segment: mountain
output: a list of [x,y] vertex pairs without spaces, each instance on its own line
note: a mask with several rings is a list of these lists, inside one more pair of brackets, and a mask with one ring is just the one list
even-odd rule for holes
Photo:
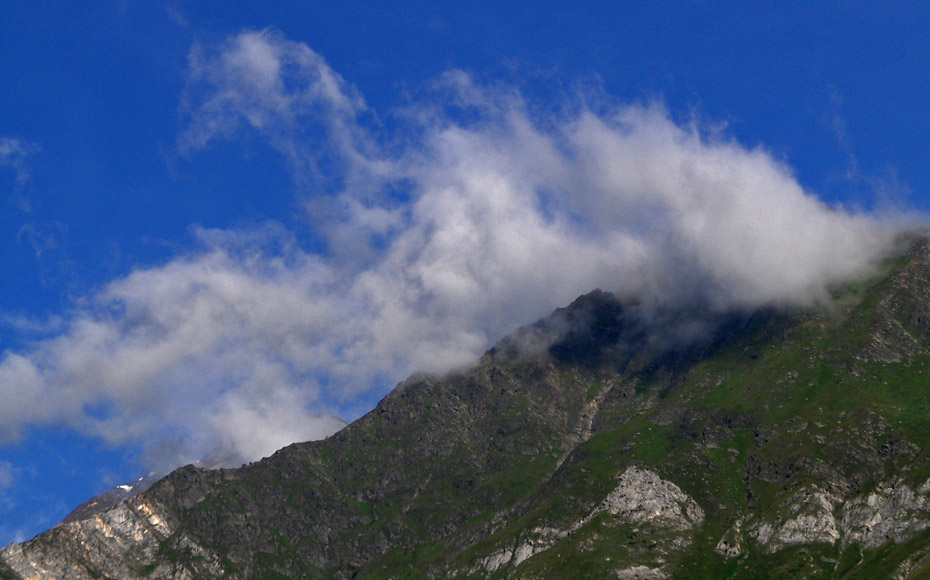
[[443,376],[417,375],[398,385],[373,411],[326,440],[292,445],[261,461],[235,469],[181,468],[113,507],[81,513],[32,540],[0,550],[0,578],[336,578],[930,578],[930,242],[922,238],[871,279],[834,290],[829,304],[807,310],[777,309],[711,314],[704,308],[662,308],[597,290],[501,341],[472,366]]

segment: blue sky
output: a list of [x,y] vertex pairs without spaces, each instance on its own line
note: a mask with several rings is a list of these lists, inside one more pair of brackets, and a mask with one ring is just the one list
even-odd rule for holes
[[598,286],[674,299],[701,287],[718,307],[816,303],[828,285],[866,271],[900,224],[921,221],[930,204],[926,151],[930,150],[929,14],[919,3],[652,3],[346,2],[280,3],[98,2],[89,7],[54,2],[10,2],[0,4],[0,265],[0,544],[25,539],[54,524],[81,501],[116,484],[220,451],[235,461],[254,460],[291,441],[322,437],[371,408],[394,383],[416,369],[440,371],[467,363],[505,333]]

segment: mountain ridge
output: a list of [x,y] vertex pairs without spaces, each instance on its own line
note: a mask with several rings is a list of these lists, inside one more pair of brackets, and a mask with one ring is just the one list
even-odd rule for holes
[[180,469],[109,510],[63,524],[28,542],[0,550],[0,578],[232,578],[601,577],[639,578],[694,577],[919,577],[930,564],[930,414],[926,402],[930,365],[930,243],[921,238],[881,276],[835,291],[830,308],[790,311],[770,309],[705,316],[696,321],[706,338],[669,346],[669,317],[660,319],[665,334],[655,332],[636,304],[598,290],[501,340],[472,366],[443,376],[416,375],[401,383],[369,413],[325,441],[293,444],[263,460],[236,470]]

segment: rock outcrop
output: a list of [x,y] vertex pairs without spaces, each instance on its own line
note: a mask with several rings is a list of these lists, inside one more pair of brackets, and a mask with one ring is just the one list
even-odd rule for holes
[[586,519],[586,521],[603,512],[614,516],[627,523],[634,524],[645,524],[677,531],[688,531],[703,524],[704,513],[694,500],[682,491],[677,485],[658,476],[655,472],[634,467],[627,468],[620,478],[618,485]]
[[[130,578],[142,576],[154,579],[187,579],[220,577],[224,571],[218,556],[175,530],[161,507],[143,498],[134,497],[104,512],[81,520],[64,522],[46,535],[25,544],[14,544],[0,551],[0,558],[9,569],[22,578],[50,578],[76,580],[94,580],[101,577],[114,578]],[[77,554],[78,558],[61,557],[65,554]],[[168,557],[173,552],[182,557]]]

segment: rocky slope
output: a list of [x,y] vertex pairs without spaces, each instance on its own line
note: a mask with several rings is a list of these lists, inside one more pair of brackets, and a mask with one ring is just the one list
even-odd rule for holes
[[[712,316],[696,312],[658,312],[598,291],[503,340],[471,368],[442,377],[416,376],[398,386],[375,410],[325,441],[292,445],[264,460],[233,471],[183,468],[107,510],[72,518],[33,540],[0,550],[0,578],[723,578],[930,578],[930,245],[923,240],[874,279],[836,291],[830,306],[807,312],[761,311]],[[703,340],[675,340],[697,322],[704,331]]]

